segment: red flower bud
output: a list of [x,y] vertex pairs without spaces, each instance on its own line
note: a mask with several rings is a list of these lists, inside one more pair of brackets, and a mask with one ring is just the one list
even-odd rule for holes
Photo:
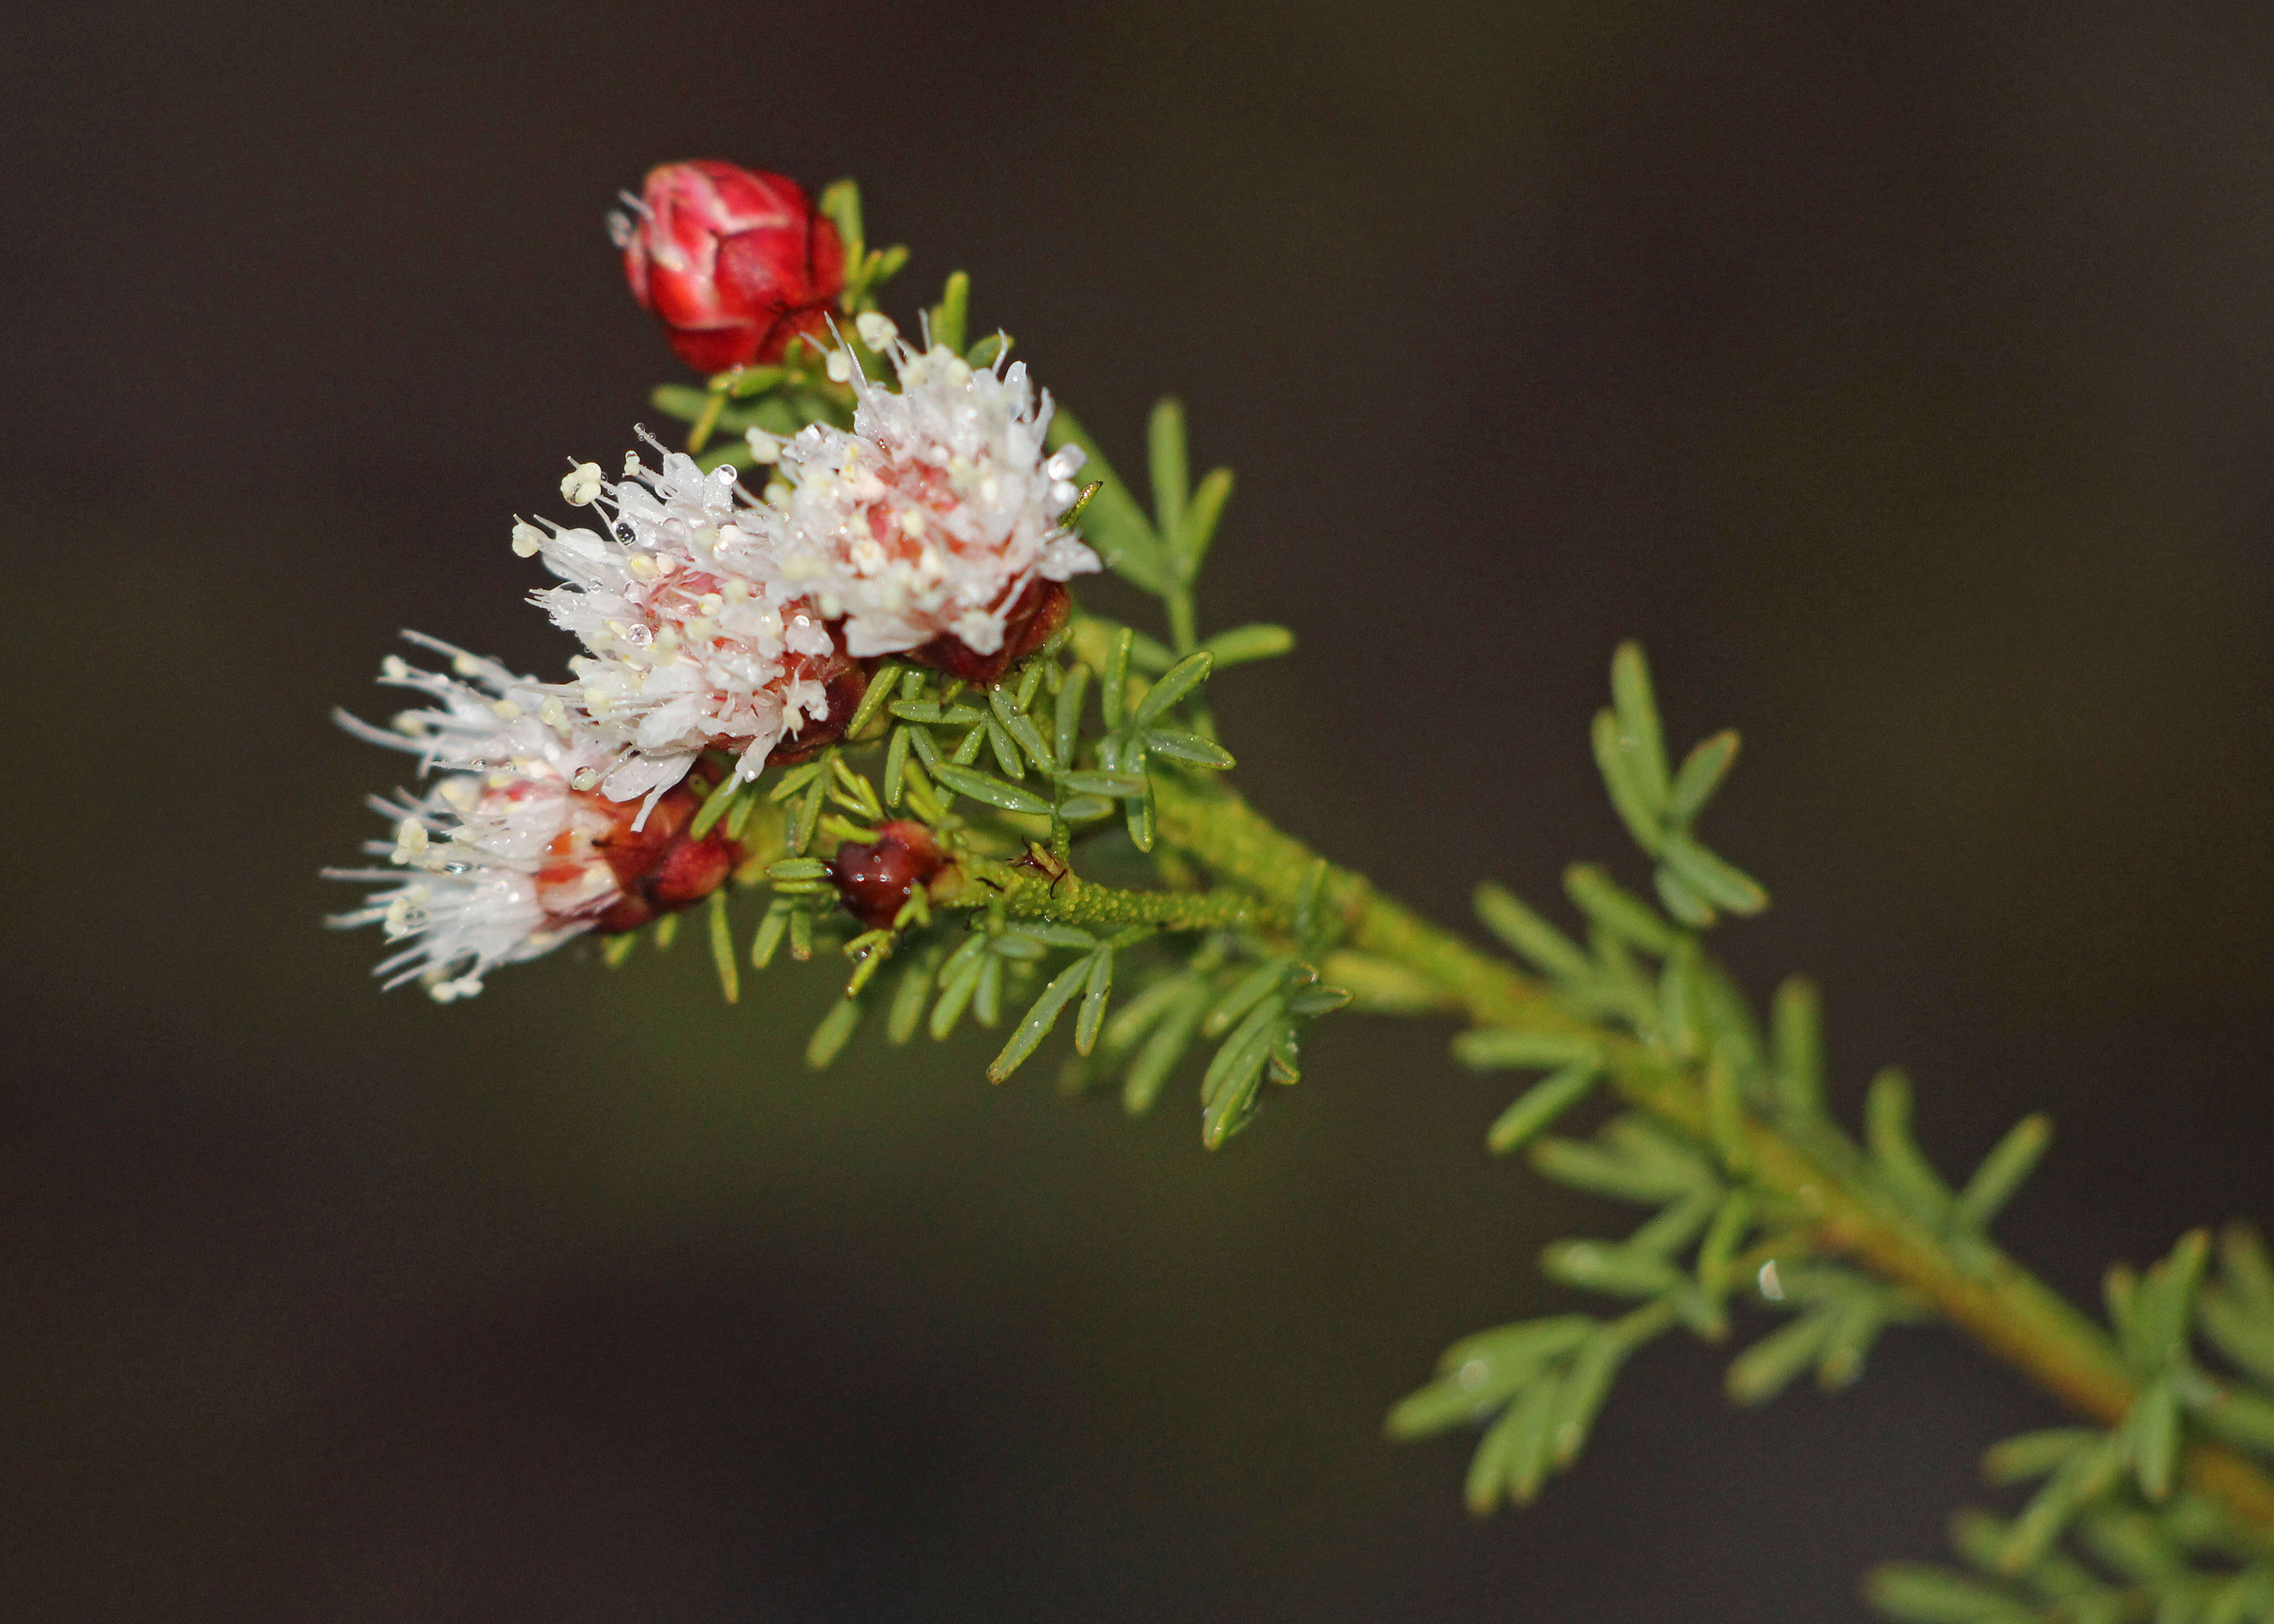
[[[599,929],[612,933],[637,929],[660,914],[689,906],[715,892],[742,858],[742,848],[716,824],[700,839],[689,838],[688,830],[702,803],[684,781],[658,799],[642,828],[632,829],[639,803],[606,801],[595,795],[587,798],[612,813],[615,826],[591,841],[592,849],[606,861],[623,892],[598,920]],[[541,891],[547,875],[542,870],[538,876]]]
[[1070,597],[1063,582],[1037,578],[1029,581],[1005,616],[1003,644],[992,654],[978,655],[953,634],[945,634],[902,655],[902,658],[974,684],[985,685],[998,681],[1009,668],[1039,648],[1066,622],[1070,613]]
[[846,907],[864,925],[876,929],[890,929],[915,886],[927,883],[945,865],[945,860],[930,830],[923,824],[908,821],[892,821],[882,825],[877,842],[841,844],[829,866],[829,874]]
[[815,210],[798,184],[785,177],[707,160],[657,166],[647,176],[636,220],[620,214],[611,218],[612,233],[624,252],[627,276],[635,297],[658,317],[676,352],[688,365],[706,373],[778,359],[794,334],[825,335],[825,315],[844,285],[844,251],[834,224]]

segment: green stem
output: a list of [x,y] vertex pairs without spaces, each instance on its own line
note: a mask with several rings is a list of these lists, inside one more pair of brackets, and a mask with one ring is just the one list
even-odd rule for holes
[[960,894],[937,906],[968,908],[997,907],[1009,918],[1044,920],[1085,928],[1148,927],[1168,930],[1284,929],[1281,912],[1247,890],[1219,889],[1203,891],[1131,891],[1086,883],[1069,871],[1056,879],[994,863],[968,878]]
[[[2107,1335],[2052,1289],[1993,1247],[1962,1265],[1942,1241],[1873,1192],[1841,1177],[1795,1136],[1754,1117],[1746,1124],[1753,1180],[1809,1215],[1819,1244],[1852,1256],[1888,1280],[1909,1287],[1981,1344],[2077,1411],[2107,1425],[2123,1418],[2138,1388]],[[1329,865],[1326,890],[1354,946],[1410,968],[1442,993],[1443,1005],[1484,1025],[1584,1034],[1604,1042],[1615,1086],[1631,1103],[1700,1138],[1707,1136],[1705,1094],[1698,1075],[1630,1038],[1607,1033],[1565,1009],[1545,985],[1381,894],[1360,874]],[[1169,772],[1155,775],[1158,834],[1221,876],[1291,911],[1316,856],[1227,791],[1194,789]],[[2274,1530],[2274,1481],[2253,1462],[2218,1445],[2196,1443],[2187,1452],[2188,1477],[2249,1522]]]
[[1191,653],[1197,646],[1196,616],[1193,596],[1189,586],[1177,585],[1170,588],[1163,598],[1171,630],[1173,651],[1179,657]]

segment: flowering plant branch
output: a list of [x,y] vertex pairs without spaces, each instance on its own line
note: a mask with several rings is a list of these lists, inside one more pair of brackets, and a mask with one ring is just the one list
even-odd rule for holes
[[[377,804],[396,825],[382,866],[343,873],[382,887],[343,923],[379,922],[400,948],[380,968],[447,1001],[478,992],[489,972],[594,934],[612,963],[701,905],[725,996],[737,998],[742,966],[841,956],[848,979],[805,1051],[817,1067],[838,1059],[873,1009],[893,1044],[976,1023],[1007,1034],[988,1071],[1000,1082],[1071,1025],[1060,1085],[1075,1093],[1117,1078],[1127,1109],[1147,1111],[1191,1057],[1209,1149],[1254,1122],[1269,1085],[1298,1082],[1309,1027],[1337,1010],[1461,1018],[1454,1055],[1474,1071],[1536,1073],[1487,1135],[1555,1181],[1653,1211],[1624,1237],[1553,1242],[1541,1260],[1555,1280],[1626,1305],[1613,1318],[1565,1313],[1469,1336],[1388,1417],[1399,1438],[1481,1425],[1466,1488],[1474,1512],[1527,1502],[1576,1460],[1626,1357],[1675,1328],[1721,1343],[1746,1310],[1788,1316],[1729,1365],[1730,1395],[1759,1403],[1811,1369],[1826,1388],[1854,1382],[1883,1330],[1942,1320],[2021,1370],[2089,1424],[2007,1440],[1986,1457],[1993,1482],[2040,1484],[2014,1517],[1962,1513],[1953,1539],[1975,1575],[1907,1563],[1878,1569],[1866,1590],[1890,1616],[1923,1620],[2274,1619],[2274,1262],[2248,1227],[2192,1233],[2145,1273],[2112,1268],[2103,1327],[1996,1247],[1989,1230],[2048,1146],[2046,1120],[2025,1118],[1954,1186],[1912,1141],[1910,1084],[1892,1070],[1872,1081],[1860,1143],[1826,1112],[1815,991],[1797,977],[1776,989],[1765,1019],[1705,944],[1714,926],[1766,906],[1766,891],[1703,842],[1697,825],[1739,753],[1734,732],[1669,754],[1641,651],[1621,647],[1591,738],[1609,797],[1649,866],[1647,895],[1584,864],[1566,876],[1580,936],[1489,883],[1476,907],[1503,957],[1429,922],[1275,827],[1232,791],[1209,692],[1218,672],[1293,648],[1276,625],[1202,632],[1196,589],[1233,484],[1226,470],[1192,481],[1181,410],[1163,402],[1148,435],[1148,512],[1081,428],[1032,387],[1001,331],[968,342],[968,280],[952,275],[908,340],[877,300],[907,254],[869,246],[849,182],[809,204],[794,182],[709,163],[663,167],[614,225],[633,289],[706,384],[659,388],[654,404],[688,425],[682,450],[650,440],[614,479],[584,462],[561,488],[599,527],[516,522],[513,545],[560,578],[535,598],[582,645],[566,680],[544,682],[425,638],[450,670],[382,669],[430,703],[359,736],[418,753],[433,786]],[[1160,636],[1081,612],[1067,583],[1107,568],[1158,600]],[[1600,1095],[1613,1103],[1585,1139],[1550,1132]]]

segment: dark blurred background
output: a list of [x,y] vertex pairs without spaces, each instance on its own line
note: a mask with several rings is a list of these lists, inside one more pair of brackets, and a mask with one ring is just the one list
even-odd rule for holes
[[779,971],[726,1010],[697,942],[610,974],[564,953],[450,1009],[369,984],[378,939],[319,929],[348,898],[314,876],[378,828],[358,801],[401,769],[330,727],[406,624],[548,670],[565,658],[506,544],[510,515],[550,508],[564,454],[609,460],[675,364],[623,289],[599,217],[651,162],[705,154],[866,184],[872,237],[916,250],[892,304],[907,315],[950,269],[1133,472],[1149,401],[1180,393],[1202,458],[1240,472],[1206,617],[1292,621],[1298,654],[1220,685],[1244,783],[1262,808],[1449,921],[1483,875],[1551,898],[1567,859],[1623,854],[1584,744],[1615,639],[1645,637],[1678,734],[1741,724],[1749,755],[1711,831],[1779,899],[1726,946],[1758,991],[1802,966],[1823,981],[1841,1101],[1883,1061],[1915,1068],[1928,1147],[1961,1169],[2022,1111],[2050,1108],[2062,1139],[2003,1233],[2074,1293],[2200,1220],[2274,1209],[2268,1076],[2274,602],[2274,26],[2257,5],[1585,3],[1295,6],[915,7],[94,6],[19,12],[0,78],[13,178],[4,264],[11,727],[0,1229],[0,1614],[28,1620],[1846,1619],[1871,1560],[1933,1554],[1984,1442],[2053,1414],[2016,1380],[1939,1331],[1891,1338],[1859,1390],[1731,1413],[1714,1356],[1669,1344],[1632,1369],[1580,1469],[1526,1515],[1473,1524],[1457,1502],[1465,1447],[1386,1445],[1379,1417],[1457,1334],[1565,1304],[1533,1271],[1540,1242],[1625,1220],[1487,1157],[1480,1135],[1510,1091],[1448,1065],[1441,1030],[1330,1022],[1305,1083],[1213,1158],[1181,1085],[1149,1121],[1051,1094],[1046,1067],[990,1091],[983,1037],[902,1056],[870,1040],[820,1079],[795,1060],[826,981]]

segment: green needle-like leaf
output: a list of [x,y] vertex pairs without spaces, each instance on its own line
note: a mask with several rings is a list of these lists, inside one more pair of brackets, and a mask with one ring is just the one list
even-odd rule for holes
[[1557,1389],[1556,1398],[1550,1417],[1550,1438],[1553,1459],[1557,1466],[1569,1467],[1581,1454],[1594,1419],[1607,1396],[1626,1350],[1613,1327],[1605,1326],[1579,1348]]
[[1182,993],[1153,1026],[1125,1078],[1124,1107],[1130,1116],[1141,1115],[1149,1110],[1166,1079],[1188,1049],[1211,1001],[1205,983],[1187,982]]
[[1536,1500],[1552,1462],[1552,1433],[1561,1384],[1544,1379],[1524,1389],[1510,1406],[1503,1424],[1510,1431],[1503,1463],[1510,1498],[1518,1505],[1528,1505]]
[[1187,581],[1197,577],[1212,543],[1223,509],[1233,490],[1234,477],[1230,469],[1219,468],[1210,472],[1194,491],[1185,509],[1179,527],[1180,549]]
[[1808,1123],[1821,1115],[1823,1069],[1819,1004],[1814,985],[1804,978],[1790,977],[1780,985],[1773,1003],[1772,1018],[1775,1086],[1780,1106],[1788,1121]]
[[986,959],[977,949],[978,938],[975,938],[968,957],[960,948],[943,967],[940,978],[942,990],[930,1018],[929,1033],[935,1041],[944,1041],[953,1032],[974,996]]
[[2084,1451],[2099,1444],[2105,1434],[2089,1428],[2062,1428],[2042,1430],[2005,1440],[1984,1452],[1982,1472],[1989,1482],[2004,1485],[2044,1477]]
[[1010,734],[1000,722],[990,717],[986,720],[984,726],[997,762],[1005,774],[1011,778],[1024,778],[1027,770],[1026,763]]
[[1673,951],[1677,933],[1650,906],[1616,884],[1601,869],[1583,863],[1566,869],[1566,890],[1575,904],[1596,924],[1615,937],[1653,955],[1663,956]]
[[1617,733],[1622,754],[1632,763],[1645,807],[1654,818],[1666,811],[1669,798],[1669,775],[1660,723],[1645,657],[1638,644],[1631,641],[1622,643],[1614,655],[1611,675]]
[[1541,1269],[1549,1278],[1579,1289],[1624,1297],[1653,1297],[1672,1289],[1682,1280],[1679,1272],[1662,1258],[1600,1241],[1577,1240],[1552,1243],[1542,1251]]
[[1544,973],[1560,980],[1584,981],[1593,976],[1595,966],[1584,950],[1502,887],[1488,883],[1478,886],[1472,902],[1480,919],[1505,945]]
[[936,950],[911,962],[900,976],[888,1015],[887,1037],[894,1046],[904,1045],[912,1039],[921,1021],[926,1001],[933,984],[937,954]]
[[1000,1083],[1029,1056],[1050,1031],[1065,1005],[1084,986],[1093,967],[1092,958],[1078,959],[1052,980],[1035,1001],[987,1071],[990,1081]]
[[809,1066],[816,1070],[826,1069],[840,1053],[857,1028],[862,1011],[860,1000],[845,998],[838,1001],[814,1032],[806,1050],[805,1058]]
[[1600,1322],[1585,1314],[1564,1314],[1510,1324],[1468,1335],[1447,1349],[1438,1362],[1441,1373],[1455,1378],[1464,1392],[1490,1391],[1501,1396],[1526,1383],[1555,1360],[1576,1349],[1597,1329]]
[[1126,799],[1143,795],[1148,779],[1141,773],[1087,771],[1070,771],[1061,775],[1061,782],[1066,789],[1082,794],[1103,796],[1111,799]]
[[1693,929],[1706,929],[1717,923],[1718,916],[1713,904],[1669,866],[1662,863],[1653,872],[1653,886],[1668,913],[1680,923]]
[[713,891],[709,906],[709,936],[712,950],[725,1002],[733,1004],[739,1001],[739,961],[732,935],[726,889]]
[[1898,1068],[1889,1067],[1876,1075],[1867,1093],[1865,1109],[1866,1137],[1875,1167],[1891,1195],[1917,1220],[1939,1229],[1949,1217],[1954,1199],[1910,1136],[1911,1088],[1907,1076]]
[[2235,1295],[2238,1300],[2263,1314],[2274,1315],[2274,1262],[2255,1227],[2240,1220],[2226,1226],[2220,1237],[2220,1257],[2223,1282]]
[[2074,1455],[2054,1472],[2009,1528],[1997,1562],[2002,1572],[2014,1574],[2028,1570],[2044,1556],[2072,1520],[2081,1505],[2107,1485],[2117,1473],[2120,1458],[2114,1438],[2104,1438],[2090,1449]]
[[2274,1402],[2242,1391],[2225,1390],[2212,1402],[2191,1408],[2205,1429],[2262,1455],[2274,1457]]
[[2261,1381],[2274,1385],[2274,1316],[2254,1309],[2237,1294],[2223,1287],[2203,1291],[2199,1297],[2197,1310],[2201,1327],[2207,1339],[2230,1361]]
[[1726,1044],[1717,1050],[1706,1068],[1705,1078],[1708,1131],[1716,1151],[1728,1170],[1740,1175],[1751,1169],[1751,1156],[1737,1070]]
[[967,273],[959,270],[948,276],[940,303],[930,311],[930,337],[932,344],[960,354],[965,348],[970,282]]
[[1757,1342],[1730,1364],[1725,1382],[1731,1399],[1748,1406],[1765,1402],[1782,1391],[1798,1374],[1817,1360],[1833,1328],[1833,1315],[1826,1310],[1815,1310]]
[[794,834],[793,849],[802,853],[809,846],[818,825],[830,780],[826,767],[834,762],[833,750],[816,763],[817,771],[800,803]]
[[888,806],[897,808],[901,803],[904,793],[905,778],[914,726],[904,725],[894,728],[888,745],[884,774],[884,798]]
[[845,736],[849,739],[860,737],[870,723],[886,704],[891,702],[898,688],[900,667],[888,662],[870,677],[852,719],[846,726]]
[[1025,753],[1036,770],[1047,775],[1055,772],[1057,764],[1050,747],[1046,745],[1031,718],[999,688],[990,694],[990,703],[1001,726]]
[[1088,666],[1076,665],[1068,672],[1057,696],[1054,717],[1052,752],[1054,764],[1060,771],[1073,768],[1076,755],[1089,674]]
[[1533,1140],[1529,1152],[1533,1167],[1546,1177],[1592,1193],[1653,1206],[1683,1197],[1699,1186],[1699,1180],[1690,1174],[1668,1167],[1653,1165],[1586,1143],[1547,1137]]
[[1475,1451],[1465,1481],[1464,1499],[1470,1514],[1480,1518],[1491,1514],[1503,1495],[1513,1445],[1515,1415],[1512,1409],[1487,1429]]
[[1954,1212],[1954,1222],[1972,1229],[1984,1229],[2029,1175],[2051,1142],[2052,1126],[2049,1117],[2037,1113],[2018,1122],[1985,1157],[1958,1197]]
[[1870,1349],[1887,1323],[1878,1290],[1861,1290],[1837,1301],[1829,1311],[1829,1326],[1818,1362],[1818,1383],[1828,1392],[1849,1387],[1861,1376]]
[[1131,723],[1131,729],[1141,733],[1150,728],[1178,703],[1206,681],[1213,667],[1213,656],[1202,651],[1197,651],[1183,658],[1163,673],[1140,703]]
[[1220,1047],[1203,1080],[1202,1142],[1206,1149],[1216,1149],[1248,1120],[1265,1064],[1282,1033],[1277,1029],[1284,1001],[1276,995],[1259,1004]]
[[1695,819],[1726,778],[1739,753],[1740,739],[1736,730],[1726,730],[1699,743],[1688,755],[1673,781],[1667,808],[1667,822],[1678,827],[1684,826]]
[[2146,1368],[2159,1368],[2181,1356],[2195,1311],[2195,1299],[2210,1250],[2210,1237],[2207,1230],[2196,1229],[2183,1237],[2170,1256],[2152,1267],[2141,1284],[2135,1300],[2135,1327],[2142,1363]]
[[1148,425],[1148,469],[1158,532],[1182,560],[1181,529],[1189,491],[1185,423],[1180,402],[1167,397],[1156,403]]
[[1111,644],[1102,678],[1101,704],[1107,729],[1118,732],[1122,726],[1126,713],[1129,668],[1136,635],[1130,628],[1123,628],[1115,635]]
[[1235,758],[1223,747],[1195,733],[1181,730],[1154,728],[1146,730],[1143,736],[1149,753],[1210,770],[1224,771],[1236,767]]
[[943,761],[935,770],[934,775],[944,786],[983,803],[1010,812],[1048,816],[1051,809],[1050,803],[1032,793],[975,770]]
[[1504,1154],[1515,1150],[1550,1125],[1592,1091],[1599,1074],[1593,1065],[1573,1065],[1558,1071],[1537,1084],[1509,1107],[1492,1125],[1487,1136],[1488,1147],[1496,1154]]
[[1768,894],[1756,881],[1677,831],[1666,836],[1660,854],[1666,865],[1683,883],[1711,903],[1741,916],[1757,914],[1767,906]]
[[777,804],[785,803],[807,786],[822,772],[822,763],[817,759],[789,769],[783,772],[768,792],[767,800]]
[[840,239],[846,265],[852,267],[864,263],[867,252],[859,184],[846,177],[829,184],[817,198],[817,210],[835,225]]
[[1463,1064],[1477,1070],[1581,1066],[1594,1069],[1601,1065],[1601,1049],[1597,1039],[1583,1034],[1532,1032],[1502,1028],[1480,1028],[1459,1034],[1453,1041],[1454,1055]]
[[755,936],[750,959],[754,968],[763,970],[768,966],[778,949],[788,925],[791,910],[787,901],[778,899],[771,905]]
[[1199,650],[1211,655],[1217,669],[1284,656],[1293,650],[1296,640],[1293,633],[1285,627],[1269,624],[1249,624],[1218,633],[1202,641]]
[[982,957],[977,984],[972,997],[972,1013],[981,1025],[990,1029],[996,1025],[999,1015],[1005,957],[998,953],[989,953]]
[[1873,1568],[1864,1583],[1865,1598],[1875,1609],[1906,1624],[2028,1624],[2039,1615],[2017,1605],[2005,1594],[1977,1580],[1925,1564],[1891,1561]]
[[2135,1399],[2127,1424],[2136,1479],[2142,1493],[2152,1501],[2160,1502],[2169,1495],[2172,1484],[2180,1435],[2178,1403],[2169,1380],[2150,1382]]
[[1615,714],[1608,709],[1596,713],[1591,735],[1596,761],[1613,805],[1638,845],[1645,852],[1656,855],[1665,836],[1656,808],[1641,777],[1641,771],[1626,747]]
[[740,780],[730,778],[711,787],[697,814],[688,825],[688,838],[700,840],[733,808],[739,800]]
[[1086,1056],[1093,1052],[1105,1016],[1113,977],[1115,956],[1112,949],[1105,947],[1090,955],[1089,972],[1085,983],[1083,999],[1077,1016],[1075,1046],[1077,1053]]
[[1139,852],[1149,853],[1154,848],[1156,823],[1155,797],[1148,779],[1144,794],[1125,802],[1125,819],[1130,840]]
[[1287,958],[1276,958],[1262,963],[1231,988],[1210,1010],[1201,1030],[1204,1036],[1216,1038],[1228,1030],[1282,983],[1291,963]]

